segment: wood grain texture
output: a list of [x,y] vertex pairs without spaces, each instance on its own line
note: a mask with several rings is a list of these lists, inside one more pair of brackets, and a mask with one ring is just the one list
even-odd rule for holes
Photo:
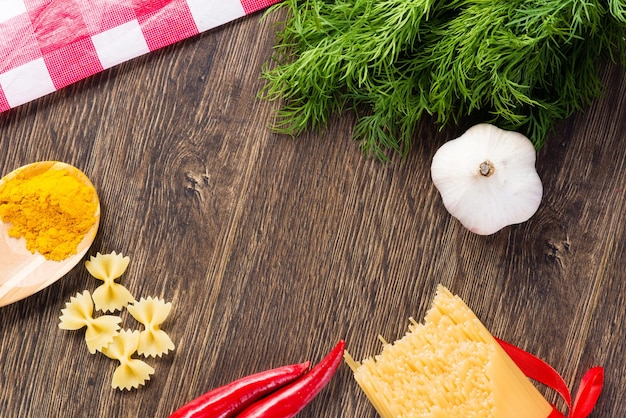
[[[597,364],[606,367],[606,385],[593,417],[621,417],[626,406],[623,390],[626,386],[624,305],[626,297],[626,77],[622,69],[606,64],[602,74],[608,90],[590,108],[559,124],[536,163],[546,192],[539,211],[531,220],[487,237],[474,236],[448,215],[429,177],[430,160],[440,143],[460,133],[451,129],[440,132],[426,120],[418,130],[418,142],[405,162],[396,159],[388,166],[365,157],[350,138],[354,119],[349,113],[332,120],[327,130],[291,140],[268,131],[277,104],[257,100],[261,67],[272,52],[274,15],[263,20],[257,14],[119,66],[0,116],[0,170],[3,174],[29,162],[56,158],[85,170],[98,189],[102,207],[100,231],[89,253],[117,251],[130,256],[131,263],[121,282],[137,297],[157,296],[173,302],[173,312],[163,326],[177,346],[172,354],[149,362],[157,372],[140,391],[122,392],[109,388],[115,363],[102,355],[89,355],[80,332],[60,331],[57,326],[60,311],[72,295],[98,285],[80,265],[52,286],[25,300],[0,309],[0,417],[83,417],[165,417],[179,405],[210,389],[256,371],[305,360],[319,361],[339,338],[345,338],[350,352],[357,360],[379,351],[378,333],[390,341],[405,333],[409,317],[422,318],[440,282],[462,297],[494,334],[542,357],[561,372],[574,392],[585,370]],[[376,417],[375,413],[344,365],[331,383],[299,417]],[[550,401],[559,401],[554,392],[540,387]],[[138,327],[123,313],[125,327]]]

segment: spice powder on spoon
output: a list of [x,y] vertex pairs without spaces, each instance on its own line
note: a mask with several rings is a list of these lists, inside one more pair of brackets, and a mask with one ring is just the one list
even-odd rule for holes
[[60,261],[76,253],[79,244],[97,220],[96,215],[99,204],[95,189],[79,170],[71,166],[49,162],[49,164],[37,163],[27,167],[0,185],[0,220],[11,225],[8,232],[11,237],[25,238],[27,249],[33,253],[38,252],[49,260]]

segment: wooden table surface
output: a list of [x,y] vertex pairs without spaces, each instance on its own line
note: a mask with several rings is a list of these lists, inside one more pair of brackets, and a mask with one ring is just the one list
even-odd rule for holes
[[[124,64],[0,116],[0,171],[3,175],[23,164],[52,158],[76,165],[88,174],[98,190],[102,206],[101,227],[88,255],[115,251],[130,256],[130,267],[120,281],[137,297],[157,296],[173,303],[173,311],[163,326],[177,346],[173,353],[147,362],[157,370],[144,388],[123,392],[110,388],[115,361],[87,352],[82,333],[59,330],[59,314],[71,296],[98,285],[81,263],[56,284],[25,300],[0,308],[0,417],[165,417],[178,406],[212,388],[257,371],[306,360],[319,361],[341,337],[355,359],[373,355],[380,349],[379,334],[391,341],[405,334],[409,317],[422,319],[440,282],[462,297],[493,334],[542,357],[562,374],[573,393],[590,366],[605,366],[606,382],[593,417],[622,417],[626,408],[626,326],[624,320],[626,284],[626,74],[618,66],[606,65],[601,72],[607,93],[583,112],[559,124],[538,156],[537,167],[545,188],[543,202],[532,220],[486,237],[473,235],[448,215],[430,178],[430,160],[440,144],[460,133],[452,129],[441,131],[426,121],[420,127],[416,144],[405,162],[396,157],[388,165],[365,157],[350,137],[354,119],[350,112],[331,121],[327,131],[308,133],[294,140],[267,130],[278,104],[259,100],[261,66],[269,59],[274,41],[272,26],[281,16],[271,15],[264,21],[258,13]],[[329,385],[299,417],[377,417],[345,363]],[[552,390],[539,386],[549,401],[564,405]],[[137,327],[126,314],[125,327]]]

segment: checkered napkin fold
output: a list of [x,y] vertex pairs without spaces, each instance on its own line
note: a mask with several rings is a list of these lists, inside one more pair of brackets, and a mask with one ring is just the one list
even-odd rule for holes
[[260,10],[280,0],[0,0],[0,113],[53,92],[73,83],[121,63]]

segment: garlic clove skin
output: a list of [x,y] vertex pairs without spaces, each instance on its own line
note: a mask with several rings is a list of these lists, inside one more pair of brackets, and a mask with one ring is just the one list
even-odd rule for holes
[[536,152],[530,140],[520,133],[504,130],[492,125],[484,123],[476,125],[469,129],[461,136],[444,144],[434,155],[431,167],[431,177],[442,198],[444,205],[450,214],[459,220],[464,227],[477,234],[490,235],[509,225],[525,222],[536,212],[542,200],[543,186],[535,168]]

